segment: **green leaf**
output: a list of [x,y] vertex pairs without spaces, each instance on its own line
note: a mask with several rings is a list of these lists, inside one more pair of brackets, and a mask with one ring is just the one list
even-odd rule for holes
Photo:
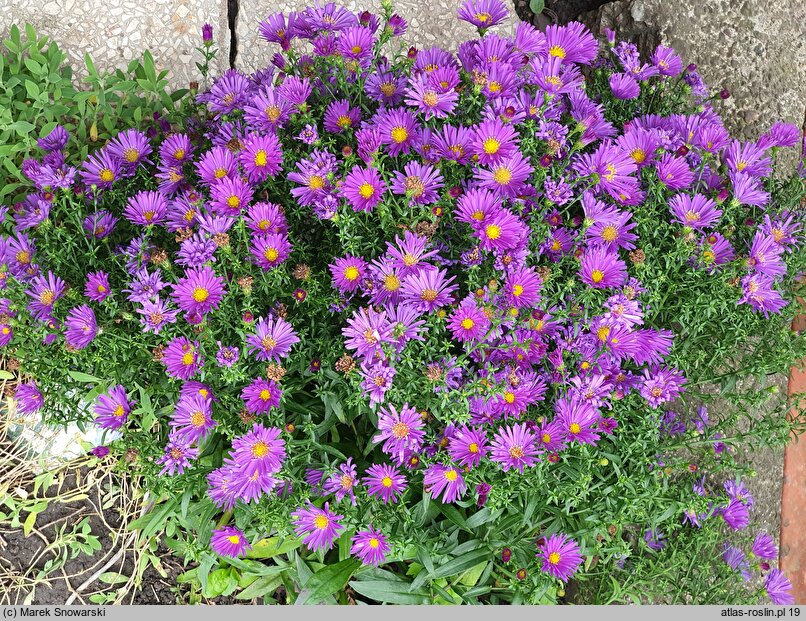
[[405,582],[395,582],[383,580],[367,580],[363,581],[353,581],[349,583],[354,590],[361,595],[377,602],[383,603],[405,605],[421,605],[431,603],[431,599],[428,593],[421,591],[409,592],[409,583]]
[[318,603],[342,589],[361,565],[360,559],[350,558],[333,565],[329,565],[318,571],[306,582],[295,603],[297,605],[308,603]]
[[29,536],[35,524],[38,513],[33,511],[28,514],[23,524],[23,533],[25,537]]
[[481,562],[490,560],[490,551],[485,547],[478,549],[469,551],[436,568],[431,578],[436,579],[443,578],[455,575],[474,567]]
[[129,577],[119,573],[115,572],[106,572],[101,574],[98,578],[98,580],[104,583],[109,584],[119,584],[128,582]]
[[0,380],[13,380],[15,376],[14,375],[14,374],[8,371],[4,370],[0,370]]
[[26,80],[25,84],[27,95],[32,99],[37,99],[40,94],[40,90],[37,84],[30,80]]
[[545,7],[545,0],[530,0],[529,6],[531,11],[536,15],[541,14]]
[[68,375],[73,379],[80,382],[93,383],[100,383],[104,382],[100,378],[80,372],[74,371],[68,371]]
[[272,576],[267,576],[259,578],[245,589],[236,595],[234,599],[243,600],[250,600],[259,597],[265,597],[273,593],[283,582],[282,575],[278,575]]
[[247,552],[245,557],[249,559],[266,559],[285,554],[301,546],[303,538],[285,538],[281,543],[279,537],[263,538],[253,545],[252,549]]
[[23,136],[29,133],[35,129],[35,125],[29,122],[25,121],[17,121],[17,122],[10,124],[8,128],[14,129],[19,135]]
[[232,568],[221,568],[214,571],[209,574],[206,587],[204,590],[203,595],[208,598],[213,598],[224,594],[229,590],[234,589],[237,585],[237,579],[233,574]]
[[482,561],[482,562],[466,571],[461,575],[458,581],[461,584],[470,587],[475,586],[485,569],[488,563],[487,561]]

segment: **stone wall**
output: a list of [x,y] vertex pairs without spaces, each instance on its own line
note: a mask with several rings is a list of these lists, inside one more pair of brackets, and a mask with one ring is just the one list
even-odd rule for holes
[[226,68],[230,37],[227,22],[227,0],[0,0],[0,37],[7,38],[12,24],[31,23],[36,29],[38,36],[50,36],[67,55],[76,75],[80,77],[87,75],[83,56],[88,52],[98,70],[125,68],[132,59],[141,55],[147,49],[152,52],[158,70],[169,69],[172,85],[177,88],[187,86],[190,81],[200,79],[194,63],[201,61],[201,55],[194,49],[201,44],[201,27],[206,21],[214,26],[214,41],[220,51],[214,72],[218,73]]

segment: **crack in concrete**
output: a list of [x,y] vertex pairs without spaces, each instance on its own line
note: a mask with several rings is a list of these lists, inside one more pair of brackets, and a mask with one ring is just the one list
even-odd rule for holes
[[239,10],[239,0],[227,0],[227,15],[230,34],[229,67],[233,70],[235,67],[238,51],[237,30],[237,21]]

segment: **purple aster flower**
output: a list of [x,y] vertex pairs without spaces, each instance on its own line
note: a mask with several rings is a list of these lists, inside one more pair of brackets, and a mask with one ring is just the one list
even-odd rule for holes
[[775,243],[791,252],[797,245],[798,238],[801,231],[801,223],[795,219],[795,215],[784,209],[773,221],[768,214],[765,214],[764,223],[760,229],[766,234],[772,237]]
[[406,275],[420,272],[423,267],[431,267],[425,260],[438,258],[438,250],[428,250],[430,243],[427,238],[407,230],[402,241],[399,236],[395,237],[394,243],[387,242],[387,255],[393,260],[394,266],[400,270],[402,274]]
[[476,168],[475,177],[479,182],[481,187],[491,190],[498,196],[505,198],[515,198],[527,188],[529,178],[534,171],[528,160],[522,155],[520,151],[516,151],[511,157],[498,159],[487,168]]
[[609,288],[620,287],[626,281],[627,275],[626,264],[620,260],[617,253],[613,252],[603,245],[587,250],[581,260],[581,279],[587,284],[595,288]]
[[666,543],[665,535],[660,531],[656,529],[645,529],[644,539],[648,547],[654,551],[660,551],[665,547]]
[[536,457],[538,453],[535,440],[535,434],[528,428],[526,424],[522,423],[499,429],[492,441],[490,459],[501,464],[502,469],[506,472],[512,467],[522,474],[525,467],[532,467],[537,461]]
[[775,242],[774,238],[761,230],[757,230],[754,237],[750,251],[748,261],[748,266],[751,270],[771,278],[776,278],[786,273],[786,265],[781,257],[784,251],[783,247]]
[[543,422],[536,436],[536,445],[539,451],[546,451],[550,453],[557,453],[565,447],[566,441],[566,433],[560,421],[555,420],[550,422],[546,421]]
[[429,164],[420,164],[412,160],[406,164],[403,172],[393,171],[392,190],[395,194],[408,196],[410,204],[419,204],[426,205],[434,203],[439,200],[438,192],[444,185],[442,176],[438,170]]
[[528,234],[528,230],[518,217],[508,210],[502,208],[486,218],[483,224],[477,227],[473,234],[480,239],[479,248],[484,251],[491,251],[503,252],[516,248]]
[[376,530],[370,525],[368,529],[363,531],[358,531],[352,538],[352,545],[350,553],[357,556],[363,564],[377,566],[383,563],[386,559],[386,555],[391,549],[385,537],[381,532]]
[[294,529],[297,536],[304,536],[303,542],[311,551],[326,550],[331,549],[334,542],[344,528],[340,523],[344,516],[331,512],[327,502],[321,509],[309,502],[307,508],[299,507],[296,511],[291,513],[294,523]]
[[358,479],[356,468],[352,461],[352,458],[348,458],[347,462],[340,465],[337,471],[326,480],[322,485],[324,493],[334,493],[337,501],[340,501],[344,496],[349,495],[353,506],[356,506],[354,487]]
[[259,183],[279,172],[282,166],[283,155],[279,139],[273,134],[261,135],[253,133],[248,135],[243,143],[243,147],[238,154],[238,158],[251,184]]
[[391,388],[393,379],[396,372],[394,368],[382,361],[372,363],[368,361],[363,361],[361,368],[361,376],[363,380],[361,384],[364,396],[368,396],[371,406],[376,404],[383,403],[385,398],[385,393]]
[[24,415],[34,414],[40,410],[43,404],[43,396],[41,392],[38,388],[35,381],[32,380],[28,382],[18,384],[14,396],[16,404],[16,410],[20,413]]
[[246,551],[252,548],[245,536],[243,532],[232,526],[226,526],[220,529],[213,530],[210,543],[213,552],[218,555],[233,558],[241,557]]
[[307,124],[300,133],[296,137],[296,139],[308,145],[313,145],[318,141],[319,137],[317,128],[313,125]]
[[661,75],[670,77],[674,77],[680,74],[683,69],[683,62],[679,55],[671,48],[659,45],[651,57],[651,61],[657,68]]
[[723,154],[724,162],[726,166],[731,173],[743,173],[755,178],[768,177],[772,171],[771,164],[771,158],[767,155],[766,150],[756,143],[750,142],[743,143],[738,140],[734,140],[725,150]]
[[783,606],[795,604],[795,598],[792,592],[792,584],[779,569],[775,568],[769,572],[766,578],[764,587],[773,604]]
[[640,393],[647,401],[651,407],[656,408],[660,405],[675,400],[684,389],[685,378],[679,371],[667,368],[653,367],[653,369],[644,369],[644,380],[640,387]]
[[509,12],[504,4],[501,0],[465,0],[459,8],[457,12],[459,19],[469,23],[482,30],[498,24],[504,21],[509,14]]
[[537,553],[537,557],[544,562],[540,570],[566,583],[577,571],[583,560],[578,544],[565,534],[554,534],[544,540]]
[[385,112],[379,121],[377,127],[381,135],[381,143],[387,145],[390,156],[394,157],[402,153],[409,153],[414,144],[416,133],[418,127],[414,116],[411,112],[400,109],[394,109]]
[[351,107],[348,100],[344,99],[331,102],[326,109],[324,116],[324,130],[330,133],[339,134],[350,129],[355,129],[360,125],[361,117],[360,109]]
[[144,226],[161,223],[165,217],[168,208],[168,204],[164,195],[158,192],[150,191],[140,191],[131,198],[129,200],[126,207],[123,212],[124,217],[135,225]]
[[81,305],[70,310],[64,323],[65,329],[65,338],[68,346],[77,350],[85,349],[94,339],[98,332],[98,329],[94,313],[90,307],[86,305]]
[[103,302],[111,293],[108,277],[107,273],[103,271],[87,273],[87,282],[84,291],[84,295],[91,300],[97,302]]
[[254,235],[249,249],[257,264],[265,271],[267,271],[283,263],[291,253],[292,247],[287,237],[284,233],[272,233],[268,234]]
[[717,208],[714,202],[701,194],[697,194],[692,197],[686,194],[676,194],[669,202],[670,209],[677,221],[684,225],[697,230],[702,230],[716,225],[721,217],[722,211]]
[[364,168],[355,166],[345,178],[340,188],[341,195],[345,197],[355,212],[371,212],[380,201],[386,189],[386,185],[380,173],[374,167]]
[[204,439],[218,423],[212,418],[212,403],[210,399],[194,394],[181,397],[174,410],[170,425],[173,429],[170,434],[189,444],[195,444]]
[[164,466],[159,473],[160,476],[167,474],[171,476],[183,474],[185,470],[191,466],[191,461],[198,457],[199,450],[180,438],[173,436],[169,436],[169,440],[164,449],[164,454],[155,462]]
[[199,345],[198,341],[191,342],[187,337],[178,337],[171,340],[167,347],[163,351],[162,363],[166,366],[166,372],[169,376],[183,380],[189,380],[196,374],[203,365],[203,359],[199,350]]
[[248,100],[250,85],[248,78],[236,70],[230,69],[217,79],[209,91],[196,96],[198,102],[207,104],[210,110],[216,113],[216,117],[231,113],[237,109],[242,108]]
[[83,170],[80,172],[84,185],[88,187],[95,186],[99,189],[106,189],[111,187],[113,182],[119,178],[120,174],[120,164],[118,159],[111,155],[108,149],[103,149],[89,156],[83,165]]
[[485,336],[490,326],[490,321],[484,311],[477,306],[474,298],[471,297],[465,300],[450,316],[447,325],[453,336],[453,338],[461,342],[480,340]]
[[800,128],[794,124],[781,121],[776,121],[766,133],[761,136],[757,142],[758,146],[763,149],[785,147],[794,147],[800,145],[803,139],[803,134]]
[[257,234],[284,233],[288,233],[288,226],[286,218],[280,206],[273,203],[259,202],[252,205],[248,208],[245,220],[251,231]]
[[376,464],[366,470],[365,475],[362,479],[363,484],[366,486],[368,495],[381,498],[385,504],[391,503],[396,503],[399,495],[403,493],[407,487],[406,478],[395,468],[387,464]]
[[750,567],[745,554],[742,550],[734,546],[725,543],[725,548],[723,552],[722,557],[726,564],[735,571],[740,571],[746,582],[749,581],[752,576],[750,572]]
[[292,346],[300,341],[290,323],[279,317],[275,319],[271,317],[267,319],[260,317],[255,325],[255,334],[247,335],[246,340],[247,348],[249,353],[254,353],[257,360],[262,361],[272,360],[279,363],[281,359],[288,356]]
[[237,177],[232,178],[228,177],[224,177],[215,181],[211,186],[211,206],[215,213],[219,215],[236,217],[240,215],[242,209],[247,206],[252,199],[253,195],[253,191],[249,184]]
[[192,159],[194,148],[190,139],[186,134],[176,133],[168,136],[160,146],[159,150],[160,160],[163,165],[179,167],[186,162]]
[[404,301],[410,303],[420,313],[431,312],[450,303],[452,294],[458,289],[458,285],[452,284],[456,277],[447,278],[447,271],[436,268],[423,270],[418,274],[407,277],[401,289],[401,296]]
[[59,151],[63,150],[69,140],[70,135],[62,125],[58,125],[45,137],[37,140],[37,146],[41,149],[47,152]]
[[383,355],[382,345],[391,341],[391,326],[384,311],[376,312],[372,307],[358,309],[347,322],[347,327],[343,328],[342,333],[345,338],[345,347],[356,352],[358,356],[368,359],[372,359]]
[[454,90],[443,90],[436,86],[431,79],[421,77],[412,79],[406,92],[405,103],[422,114],[426,121],[432,118],[446,118],[453,112],[460,95]]
[[734,530],[740,530],[746,528],[749,523],[749,510],[746,504],[735,498],[732,498],[725,507],[720,510],[720,513],[727,524]]
[[251,127],[257,130],[274,135],[278,129],[284,126],[294,111],[294,107],[292,103],[280,95],[277,89],[267,86],[254,95],[249,104],[244,107],[244,118]]
[[195,167],[200,180],[204,185],[211,186],[218,180],[227,177],[233,178],[238,171],[236,158],[230,150],[221,146],[215,146],[208,151],[204,153],[198,162]]
[[93,448],[90,452],[92,455],[98,458],[103,458],[109,455],[110,449],[106,446],[97,446]]
[[393,107],[402,101],[407,82],[406,76],[396,75],[389,71],[379,71],[371,73],[367,78],[365,85],[365,92],[373,99],[379,102]]
[[572,22],[563,26],[549,25],[545,32],[549,57],[561,58],[565,63],[589,64],[596,58],[598,51],[598,43],[594,37],[584,25],[578,22]]
[[754,539],[751,550],[751,553],[757,558],[765,560],[770,560],[778,558],[778,549],[772,537],[765,532],[759,532]]
[[142,316],[140,322],[143,326],[143,331],[158,334],[162,328],[169,324],[175,323],[177,319],[178,310],[170,309],[162,299],[158,299],[152,301],[147,299],[141,302],[141,306],[136,312]]
[[285,441],[280,436],[282,431],[278,428],[272,427],[267,428],[259,423],[255,423],[250,431],[238,437],[233,440],[231,454],[238,472],[247,478],[252,477],[256,472],[262,474],[274,474],[280,470],[286,457]]
[[378,421],[379,433],[372,438],[374,443],[384,442],[382,450],[397,460],[398,464],[403,464],[406,460],[407,456],[418,451],[421,447],[424,435],[422,418],[417,411],[405,403],[399,413],[394,404],[380,410]]
[[66,288],[66,283],[56,275],[49,271],[46,276],[38,275],[33,278],[25,294],[32,298],[27,307],[33,317],[37,319],[43,320],[51,315],[55,302],[62,297]]
[[575,394],[556,400],[555,405],[557,416],[556,420],[564,431],[566,441],[571,442],[575,440],[583,444],[596,444],[600,437],[597,431],[597,424],[600,416],[597,410],[589,403]]
[[735,499],[745,504],[752,509],[754,506],[754,499],[744,482],[740,480],[726,480],[723,487],[731,499]]
[[108,152],[119,161],[124,169],[131,173],[140,163],[150,163],[148,156],[153,152],[147,136],[143,133],[134,129],[128,129],[117,134],[115,138],[111,140],[107,147]]
[[423,488],[434,498],[441,496],[442,503],[450,503],[460,499],[465,493],[467,489],[467,485],[459,471],[455,468],[451,466],[445,466],[441,464],[432,464],[425,472],[423,480]]
[[500,119],[484,120],[472,130],[472,139],[470,145],[473,151],[478,157],[479,164],[485,166],[495,162],[500,159],[512,157],[518,150],[518,134],[510,124],[505,124]]
[[198,268],[208,262],[215,262],[214,254],[218,247],[214,240],[201,233],[195,233],[193,236],[181,242],[179,251],[177,255],[176,263],[183,266],[191,268]]
[[173,287],[172,297],[180,309],[190,314],[197,313],[203,316],[216,309],[226,294],[223,284],[224,278],[216,276],[211,267],[206,266],[201,268],[191,268],[186,270],[185,277],[181,278]]
[[239,360],[239,348],[232,346],[222,346],[220,341],[217,343],[219,348],[216,357],[219,367],[231,368]]
[[743,295],[737,303],[741,304],[748,303],[757,311],[763,312],[766,318],[770,312],[777,313],[788,304],[782,297],[779,291],[773,288],[774,282],[772,278],[763,274],[756,273],[745,276],[742,280],[742,285]]
[[95,424],[104,429],[113,430],[118,429],[125,424],[135,402],[128,400],[125,388],[119,384],[111,387],[108,394],[103,394],[99,396],[94,408],[95,416]]
[[265,414],[278,405],[282,394],[282,391],[276,382],[262,378],[257,378],[241,391],[241,398],[245,404],[247,411],[253,414]]
[[361,284],[366,274],[367,264],[362,258],[349,255],[344,256],[346,257],[337,258],[333,264],[329,264],[329,268],[333,276],[333,283],[335,288],[345,293],[351,293],[356,291]]
[[483,458],[487,455],[488,449],[487,435],[482,428],[471,428],[465,425],[456,431],[450,439],[448,447],[448,451],[451,457],[457,464],[471,468],[478,465]]
[[610,76],[609,83],[612,91],[615,98],[621,100],[628,100],[637,98],[640,94],[640,87],[638,82],[630,75],[623,73],[615,73]]
[[694,174],[686,162],[684,158],[680,158],[670,153],[666,153],[660,157],[656,165],[659,181],[672,190],[678,190],[686,188],[690,186],[694,179]]

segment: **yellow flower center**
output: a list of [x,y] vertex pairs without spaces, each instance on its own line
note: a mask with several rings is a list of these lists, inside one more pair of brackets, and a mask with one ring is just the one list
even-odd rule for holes
[[313,174],[309,177],[308,184],[309,188],[315,190],[321,190],[325,185],[325,180],[322,176]]
[[523,286],[519,284],[515,284],[512,288],[512,294],[516,297],[520,297],[522,294],[524,290]]
[[690,210],[685,213],[685,220],[688,222],[696,222],[700,220],[700,214],[696,212]]
[[373,548],[374,549],[378,548],[380,545],[380,543],[378,539],[374,537],[373,537],[368,541],[369,546]]
[[362,52],[362,48],[360,47],[361,46],[355,45],[351,48],[351,52],[354,54],[359,54]]
[[433,91],[428,91],[424,93],[422,100],[424,104],[429,107],[433,107],[437,105],[439,101],[437,94]]
[[240,205],[240,199],[239,197],[235,195],[231,195],[227,200],[227,204],[229,207],[234,209],[239,207]]
[[638,164],[643,163],[646,159],[647,155],[644,149],[636,148],[631,151],[630,155],[634,161]]
[[39,301],[44,305],[49,306],[53,304],[55,296],[55,292],[51,290],[47,289],[41,293],[39,297]]
[[258,441],[252,446],[251,451],[253,458],[262,458],[266,456],[269,452],[269,448],[267,444],[262,441]]
[[234,545],[236,545],[240,544],[240,537],[237,535],[232,535],[228,537],[227,536],[228,541]]
[[549,48],[549,55],[563,59],[565,58],[567,54],[565,49],[558,45],[554,45]]
[[560,563],[561,557],[559,553],[557,552],[551,552],[548,558],[549,563],[553,565],[557,565]]
[[551,438],[550,434],[546,433],[544,433],[541,437],[541,441],[545,444],[547,444],[551,442]]
[[501,227],[494,224],[489,224],[485,229],[486,236],[491,240],[495,240],[501,237]]
[[191,415],[190,420],[192,427],[203,427],[206,422],[206,417],[202,411],[194,411]]
[[264,112],[267,118],[270,122],[275,123],[279,118],[281,114],[281,111],[279,107],[275,105],[271,105],[265,108]]
[[348,266],[344,271],[344,276],[347,280],[352,281],[356,280],[359,276],[359,270],[354,266]]
[[373,185],[369,183],[364,183],[359,186],[358,191],[361,196],[365,199],[369,199],[374,195],[375,191]]
[[270,336],[266,336],[261,340],[261,344],[265,349],[269,350],[273,350],[277,345],[277,341]]
[[600,270],[593,270],[591,274],[591,280],[595,283],[600,283],[604,278],[604,273]]
[[271,393],[268,389],[264,389],[260,391],[259,396],[262,401],[268,401],[271,397]]
[[129,147],[123,150],[123,157],[126,162],[130,163],[134,163],[138,160],[139,156],[139,151],[133,147]]
[[514,403],[515,399],[515,394],[510,391],[508,391],[504,393],[504,399],[506,403],[510,404]]
[[125,416],[126,412],[123,406],[118,404],[113,413],[114,417],[120,417]]
[[466,318],[461,321],[461,327],[466,330],[470,330],[474,327],[475,323],[472,318]]
[[264,252],[264,256],[268,261],[272,262],[278,259],[279,254],[278,250],[272,247],[268,247]]
[[396,422],[391,428],[392,433],[395,439],[399,440],[407,437],[410,431],[409,427],[406,423],[400,422]]
[[512,446],[509,451],[509,456],[513,459],[519,459],[524,457],[524,451],[522,447],[518,446]]
[[445,471],[444,475],[446,480],[450,481],[448,482],[453,482],[457,480],[458,474],[455,469],[450,469],[446,471]]
[[324,530],[328,527],[330,522],[328,517],[325,515],[319,514],[313,520],[315,528],[319,530]]
[[384,487],[389,488],[393,485],[393,481],[389,476],[385,476],[381,481],[381,485]]
[[574,422],[569,425],[569,429],[570,433],[575,434],[579,434],[581,430],[581,426],[578,423]]
[[406,141],[409,135],[407,130],[403,127],[396,127],[391,130],[391,138],[395,143],[400,144]]
[[618,236],[618,231],[613,225],[609,225],[603,228],[601,232],[601,237],[604,241],[608,242],[612,242],[616,240]]
[[392,274],[385,276],[384,283],[384,288],[388,291],[397,291],[400,287],[400,281],[398,277]]
[[209,296],[209,292],[206,288],[198,287],[193,291],[192,297],[195,301],[199,303],[204,302]]
[[336,123],[338,127],[345,128],[350,127],[352,123],[351,119],[347,115],[342,115],[338,117]]
[[491,16],[489,13],[483,12],[481,13],[476,13],[475,16],[476,21],[483,23],[487,23],[486,22],[491,20]]
[[256,166],[261,167],[266,166],[267,162],[267,155],[266,151],[261,149],[257,151],[254,157],[254,162]]
[[115,178],[114,173],[111,169],[107,168],[100,169],[99,176],[100,180],[106,183],[112,182]]
[[191,351],[184,354],[182,358],[182,362],[185,366],[189,366],[193,364],[195,360],[194,352]]
[[501,185],[506,185],[510,183],[512,179],[512,172],[508,168],[504,167],[499,167],[494,171],[493,178],[495,182]]
[[395,94],[396,90],[396,86],[392,83],[388,82],[383,82],[380,87],[380,90],[384,96],[389,97]]
[[601,326],[597,331],[597,336],[600,341],[606,341],[610,333],[610,328],[606,326]]
[[343,489],[348,490],[352,488],[353,484],[353,478],[346,474],[341,477],[340,483]]
[[428,288],[428,289],[423,290],[420,296],[422,300],[427,302],[431,302],[435,301],[438,296],[438,292],[436,290]]

